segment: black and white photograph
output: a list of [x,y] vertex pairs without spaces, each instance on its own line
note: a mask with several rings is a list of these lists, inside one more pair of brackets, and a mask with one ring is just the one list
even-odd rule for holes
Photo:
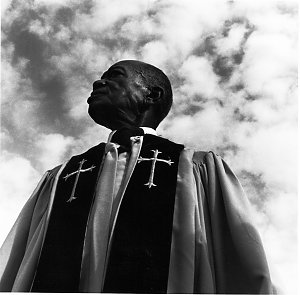
[[142,293],[251,294],[297,294],[298,288],[297,200],[298,66],[298,0],[1,0],[1,98],[0,203],[0,292],[79,293]]

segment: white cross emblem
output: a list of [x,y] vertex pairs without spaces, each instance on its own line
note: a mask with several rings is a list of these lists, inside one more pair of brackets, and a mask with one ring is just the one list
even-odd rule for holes
[[76,174],[76,176],[72,191],[71,196],[66,202],[71,202],[77,198],[77,197],[74,196],[80,173],[83,172],[91,171],[97,166],[94,166],[94,165],[86,169],[82,169],[83,163],[87,161],[85,159],[81,159],[83,160],[78,163],[80,164],[78,170],[66,175],[66,176],[62,177],[66,180],[65,181],[71,176],[75,174]]
[[159,159],[157,158],[158,154],[163,153],[157,150],[151,150],[154,154],[152,158],[147,158],[139,157],[138,159],[138,163],[142,162],[143,161],[152,161],[152,163],[150,175],[148,182],[145,184],[143,185],[147,185],[149,189],[150,188],[153,186],[155,186],[157,185],[153,183],[154,175],[155,168],[156,162],[163,162],[168,164],[169,165],[170,165],[175,162],[173,162],[169,159],[170,160]]

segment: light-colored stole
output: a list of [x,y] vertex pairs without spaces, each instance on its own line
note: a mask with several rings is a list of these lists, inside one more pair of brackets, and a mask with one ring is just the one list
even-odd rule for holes
[[126,188],[138,159],[142,144],[142,136],[132,137],[132,149],[130,158],[124,180],[115,199],[118,201],[118,205],[114,207],[115,183],[117,169],[118,153],[117,149],[118,145],[110,142],[106,143],[105,153],[99,173],[99,177],[96,188],[94,203],[88,221],[83,252],[79,291],[82,292],[101,292],[103,288],[111,241],[112,234],[120,205]]

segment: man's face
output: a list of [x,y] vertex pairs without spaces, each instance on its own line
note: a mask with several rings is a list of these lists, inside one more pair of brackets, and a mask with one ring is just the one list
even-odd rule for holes
[[113,65],[102,75],[101,80],[98,80],[93,83],[93,91],[88,99],[89,108],[88,113],[95,122],[112,130],[127,126],[139,126],[139,119],[142,112],[143,101],[149,91],[144,85],[141,73],[139,73],[136,62],[127,61],[123,61]]

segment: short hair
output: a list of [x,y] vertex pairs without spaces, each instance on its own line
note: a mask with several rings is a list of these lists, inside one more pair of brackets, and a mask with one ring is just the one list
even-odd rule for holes
[[151,91],[154,87],[158,87],[162,88],[164,93],[163,97],[157,106],[160,113],[160,119],[161,121],[166,117],[170,110],[173,102],[173,96],[171,84],[169,79],[163,71],[156,67],[150,64],[143,62],[135,60],[123,60],[117,63],[130,62],[133,71],[138,72],[141,76],[144,82],[146,87]]

